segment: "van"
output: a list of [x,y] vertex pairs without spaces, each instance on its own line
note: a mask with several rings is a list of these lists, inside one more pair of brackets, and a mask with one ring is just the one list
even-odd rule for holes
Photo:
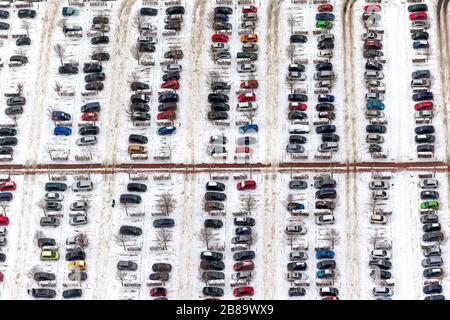
[[129,145],[128,150],[129,155],[138,154],[147,154],[148,150],[148,148],[144,146],[136,145]]
[[120,203],[123,204],[139,204],[142,202],[142,198],[138,195],[130,194],[122,194],[120,197]]

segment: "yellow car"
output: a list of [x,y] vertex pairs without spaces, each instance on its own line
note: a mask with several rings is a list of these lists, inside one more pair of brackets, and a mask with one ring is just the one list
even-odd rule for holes
[[245,35],[241,36],[240,40],[242,41],[240,42],[246,43],[253,42],[257,42],[258,40],[258,36],[255,34],[248,34],[250,35]]
[[80,260],[75,260],[77,261],[73,261],[69,262],[69,266],[68,264],[69,269],[73,269],[78,268],[82,270],[86,270],[87,266],[85,262],[86,261]]
[[58,261],[60,257],[59,250],[43,250],[42,252],[41,250],[40,259],[43,261]]

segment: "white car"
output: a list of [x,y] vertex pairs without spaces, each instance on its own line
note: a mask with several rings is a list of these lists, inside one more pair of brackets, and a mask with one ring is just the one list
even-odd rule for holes
[[375,181],[371,181],[369,184],[369,188],[372,190],[386,190],[390,188],[389,184],[382,180],[377,180]]
[[377,33],[373,32],[368,32],[370,33],[364,33],[361,38],[362,38],[363,41],[368,40],[377,40],[382,41],[383,39],[383,38],[382,34]]
[[70,208],[71,211],[84,211],[86,210],[88,205],[86,201],[78,201],[71,203]]
[[257,110],[258,105],[256,103],[250,102],[245,102],[243,103],[238,103],[237,106],[237,111],[247,111],[251,110],[252,111]]
[[79,146],[84,146],[95,145],[97,142],[97,137],[95,136],[84,136],[76,141],[76,144]]
[[305,235],[307,233],[307,229],[305,227],[298,225],[294,225],[296,226],[287,226],[285,230],[286,234],[294,234]]
[[316,224],[319,225],[329,225],[334,224],[335,221],[334,216],[335,215],[321,215],[316,218]]
[[247,73],[256,72],[256,65],[252,64],[242,64],[237,66],[237,72],[240,73]]
[[372,250],[371,253],[371,258],[374,259],[391,259],[392,255],[391,251],[389,250]]
[[375,143],[380,144],[384,143],[384,137],[382,135],[378,134],[368,134],[366,137],[366,142],[369,143]]
[[389,199],[389,196],[387,192],[382,190],[375,190],[377,191],[373,191],[372,196],[373,199],[376,200],[385,200]]
[[318,57],[323,58],[332,58],[333,56],[333,51],[330,49],[326,49],[324,50],[320,50],[318,53]]
[[47,193],[44,195],[44,199],[47,201],[63,201],[64,197],[63,194],[59,193]]
[[182,70],[182,66],[178,64],[170,64],[166,65],[162,68],[163,72],[167,73],[174,72],[180,72]]
[[141,37],[138,37],[137,41],[140,43],[149,43],[154,45],[157,44],[158,40],[157,38],[153,37],[143,36],[139,36]]
[[77,192],[80,191],[92,191],[93,189],[93,185],[92,181],[88,180],[83,180],[81,181],[75,182],[72,187],[73,191]]
[[371,223],[374,224],[386,224],[387,222],[387,217],[382,215],[374,214],[375,215],[371,215],[370,220]]
[[309,133],[310,131],[310,129],[308,125],[292,125],[291,127],[290,125],[289,132],[291,134],[302,134]]
[[378,287],[378,286],[374,288],[372,292],[374,296],[383,297],[391,297],[394,293],[392,289],[387,287]]
[[339,147],[338,143],[334,142],[328,142],[320,144],[318,148],[318,152],[337,152]]
[[230,49],[230,45],[227,43],[213,43],[211,46],[211,47],[214,52],[227,51]]
[[373,93],[366,93],[365,97],[366,99],[367,100],[372,99],[376,99],[382,101],[384,101],[384,94],[372,92]]
[[438,188],[439,185],[438,180],[433,178],[434,179],[425,179],[421,181],[420,180],[419,187],[423,189],[425,188],[430,189],[434,189]]
[[256,24],[255,21],[245,21],[241,23],[240,27],[243,29],[254,29],[256,28]]
[[305,73],[301,72],[289,72],[287,76],[288,81],[289,80],[306,81],[307,78]]

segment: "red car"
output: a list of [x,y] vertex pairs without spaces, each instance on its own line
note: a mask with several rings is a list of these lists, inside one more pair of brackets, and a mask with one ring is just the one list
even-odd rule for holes
[[215,34],[212,37],[212,42],[220,43],[224,42],[228,42],[229,41],[229,37],[227,35]]
[[90,113],[83,113],[81,117],[81,120],[84,121],[97,121],[98,119],[98,113],[92,112],[88,112]]
[[257,8],[255,6],[249,5],[244,5],[242,11],[244,13],[252,13],[257,12]]
[[155,297],[165,297],[167,294],[167,290],[165,288],[161,287],[155,287],[150,290],[150,296]]
[[0,282],[3,282],[4,278],[4,276],[2,272],[0,272]]
[[332,12],[333,10],[333,5],[331,4],[321,4],[323,5],[319,5],[317,9],[319,13],[320,12]]
[[1,182],[0,183],[0,191],[12,191],[16,190],[16,183],[12,181],[3,181]]
[[339,300],[339,297],[331,296],[329,297],[325,297],[320,300]]
[[380,5],[375,5],[375,4],[373,5],[367,5],[364,7],[364,11],[367,12],[371,13],[372,12],[380,12],[382,9]]
[[169,80],[171,81],[167,81],[163,83],[162,82],[161,89],[167,89],[178,90],[180,86],[179,81],[175,80]]
[[420,20],[427,20],[427,13],[423,11],[419,12],[411,13],[409,17],[411,21]]
[[254,291],[253,287],[249,286],[245,286],[243,287],[235,288],[233,291],[233,295],[236,297],[249,296],[253,296],[254,292]]
[[238,96],[238,100],[240,103],[245,102],[255,102],[256,100],[256,95],[253,93],[244,93],[246,94],[241,94]]
[[368,40],[364,42],[364,49],[375,49],[379,50],[383,49],[383,45],[381,41],[375,40]]
[[164,112],[161,112],[157,114],[157,120],[175,120],[176,118],[176,112],[172,111],[168,111]]
[[236,153],[241,153],[250,154],[250,156],[253,152],[252,148],[248,147],[236,147],[235,152]]
[[240,261],[242,262],[235,263],[233,266],[233,270],[236,271],[250,271],[254,270],[254,263],[251,261]]
[[307,109],[307,105],[303,103],[293,102],[289,104],[289,110],[292,111],[306,111]]
[[415,110],[417,111],[428,110],[432,110],[433,108],[433,102],[429,101],[424,101],[426,102],[422,102],[415,104]]
[[247,80],[249,81],[244,81],[240,84],[240,88],[243,89],[257,89],[259,86],[259,84],[257,80]]
[[6,216],[0,216],[0,226],[8,226],[9,224],[9,218]]
[[245,180],[247,181],[243,181],[237,184],[237,190],[241,191],[250,190],[255,190],[256,188],[256,182],[253,180]]

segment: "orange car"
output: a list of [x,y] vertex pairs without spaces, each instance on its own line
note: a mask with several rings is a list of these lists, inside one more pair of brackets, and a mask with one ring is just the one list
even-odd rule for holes
[[240,40],[242,41],[240,42],[246,43],[253,42],[257,42],[258,40],[258,36],[255,34],[248,34],[250,35],[245,35],[241,36]]

